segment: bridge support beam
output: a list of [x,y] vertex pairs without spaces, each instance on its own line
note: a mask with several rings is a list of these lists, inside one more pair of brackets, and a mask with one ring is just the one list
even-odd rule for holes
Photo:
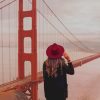
[[[19,24],[18,29],[19,27],[18,31],[19,29],[18,34],[18,78],[20,79],[24,79],[25,77],[25,69],[24,71],[25,64],[24,66],[25,61],[30,61],[31,63],[31,81],[37,80],[37,37],[36,22],[36,0],[32,0],[32,9],[29,11],[24,11],[23,9],[25,0],[19,0]],[[25,53],[24,50],[25,49],[24,46],[24,40],[26,37],[30,37],[31,39],[31,53]],[[38,84],[34,84],[34,86],[33,84],[31,88],[32,92],[32,96],[31,99],[33,100],[37,100],[37,96]],[[29,30],[25,30],[24,27],[24,18],[31,18],[31,26],[32,24],[31,28],[33,29]]]

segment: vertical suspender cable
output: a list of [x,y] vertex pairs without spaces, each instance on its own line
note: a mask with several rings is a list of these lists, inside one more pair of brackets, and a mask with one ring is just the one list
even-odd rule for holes
[[[8,6],[17,0],[14,0],[12,1],[11,2],[7,4],[2,6],[1,8],[0,6],[1,14],[1,54],[2,60],[1,58],[2,62],[1,60],[2,65],[1,63],[2,70],[1,68],[2,72],[2,83],[4,83],[5,79],[4,66],[4,43],[3,36],[4,38],[3,33],[3,20],[4,22],[3,17],[3,8],[7,7]],[[4,2],[6,0],[2,0],[0,3]],[[10,53],[10,48],[9,51]],[[8,27],[9,27],[9,26],[8,25]],[[10,32],[10,31],[9,30],[9,32]],[[10,42],[10,41],[9,40],[9,42]],[[10,44],[9,45],[10,47]],[[9,55],[10,55],[10,54],[9,53]],[[9,58],[9,60],[10,60],[10,59]],[[11,61],[10,62],[11,64]]]
[[[45,38],[45,32],[46,32],[45,25],[44,21],[46,20],[43,18],[43,28],[42,29],[43,29],[43,59],[44,59],[44,54],[46,53],[44,51],[45,51],[45,44],[46,42],[45,42],[45,39],[47,39],[47,38]],[[45,8],[43,4],[43,13],[45,13]],[[48,33],[47,33],[48,34]],[[48,36],[48,35],[47,35]]]
[[1,58],[2,62],[2,65],[1,63],[2,69],[2,83],[4,83],[4,63],[3,50],[3,15],[2,10],[4,9],[1,9],[1,47],[2,59]]
[[[15,42],[16,40],[15,45],[15,49],[14,47],[15,53],[15,77],[18,77],[17,73],[18,73],[18,5],[19,0],[17,0],[15,3],[14,10],[16,19],[15,17],[15,19],[16,25],[14,29],[14,32],[16,32],[15,35]],[[15,30],[15,28],[16,28],[16,29]],[[16,71],[17,71],[17,72],[16,72]]]
[[[38,24],[37,26],[38,26],[37,30],[38,28],[37,32],[38,30],[38,47],[37,51],[38,49],[38,55],[39,53],[38,58],[38,67],[41,65],[41,60],[40,62],[41,56],[40,58],[41,52],[41,39],[40,41],[41,37],[41,25],[40,21],[41,19],[39,14],[37,19],[39,20],[37,20]],[[40,2],[38,0],[38,6],[40,10]],[[38,68],[38,72],[39,70],[40,72],[40,68]]]
[[8,34],[9,32],[9,79],[11,82],[11,49],[10,38],[11,40],[10,33],[10,19],[11,21],[10,16],[10,4],[8,7],[8,23],[9,27],[8,25],[9,29],[8,32],[9,30]]
[[[1,45],[2,45],[1,42],[2,39],[1,34],[2,33],[1,30],[1,9],[0,11],[0,57],[1,61],[0,62],[0,66],[3,66],[2,65],[2,55],[1,52],[2,54],[1,48],[2,50]],[[1,76],[0,83],[1,85],[2,77],[2,73]],[[3,67],[1,67],[1,68],[2,68]]]
[[[18,27],[16,26],[17,22],[16,21],[16,25],[15,23],[14,20],[15,22],[16,17],[15,13],[16,13],[15,8],[16,6],[15,5],[16,1],[13,6],[13,11],[12,12],[14,13],[14,17],[15,19],[13,20],[11,25],[15,25],[13,27],[14,27],[12,31],[14,35],[14,37],[13,37],[15,41],[14,45],[12,45],[13,47],[14,55],[13,59],[14,57],[14,61],[12,65],[14,65],[14,69],[12,73],[15,75],[11,77],[13,78],[11,79],[15,80],[16,74],[16,63],[15,63],[17,59],[16,58],[16,40],[17,36],[15,34],[17,33],[14,33],[18,31],[15,30],[15,26]],[[17,4],[16,3],[16,5],[17,5]]]

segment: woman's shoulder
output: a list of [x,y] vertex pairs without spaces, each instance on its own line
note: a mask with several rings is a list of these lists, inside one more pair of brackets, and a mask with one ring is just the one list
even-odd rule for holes
[[46,59],[43,63],[43,65],[47,65],[48,61]]

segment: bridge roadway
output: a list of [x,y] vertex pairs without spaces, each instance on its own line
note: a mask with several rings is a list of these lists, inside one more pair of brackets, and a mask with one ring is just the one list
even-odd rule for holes
[[[19,87],[29,83],[33,83],[34,84],[36,82],[41,83],[43,80],[42,72],[39,72],[38,75],[38,79],[37,80],[32,82],[31,79],[31,77],[29,76],[25,78],[22,80],[17,80],[1,85],[0,86],[0,93],[11,90],[16,89]],[[79,59],[72,62],[75,68],[76,67],[80,66],[88,62],[100,57],[100,54],[96,54],[83,58]],[[85,100],[86,100],[86,99],[85,98]]]

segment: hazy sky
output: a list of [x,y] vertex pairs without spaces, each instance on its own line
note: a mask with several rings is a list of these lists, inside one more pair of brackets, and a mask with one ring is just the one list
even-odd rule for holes
[[66,26],[74,33],[100,33],[100,0],[45,0],[47,3],[49,5],[59,18],[61,18],[61,19]]

